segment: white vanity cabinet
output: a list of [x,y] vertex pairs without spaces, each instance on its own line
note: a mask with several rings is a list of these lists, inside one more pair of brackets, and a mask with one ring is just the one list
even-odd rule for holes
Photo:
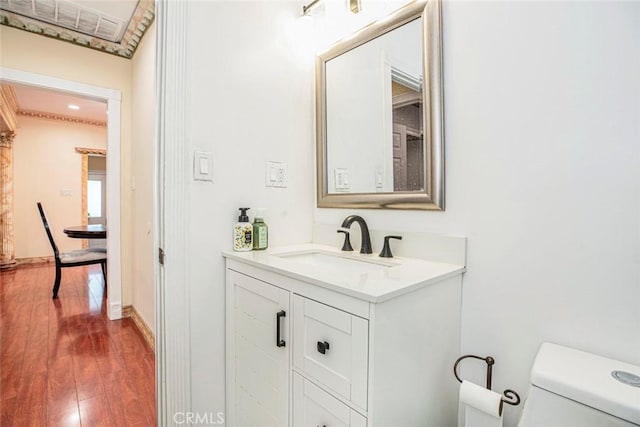
[[232,349],[235,367],[232,385],[233,390],[227,390],[234,395],[234,407],[227,410],[227,422],[234,422],[239,426],[267,426],[280,427],[289,425],[290,364],[289,337],[289,320],[290,292],[228,269],[227,273],[228,291],[233,294],[233,307],[226,309],[232,317],[232,330],[228,330],[227,343]]
[[[367,296],[365,286],[357,291],[324,285],[321,281],[295,274],[268,262],[269,255],[244,255],[226,254],[227,349],[227,426],[244,427],[268,426],[281,427],[408,427],[457,425],[457,383],[452,373],[452,366],[459,354],[461,289],[463,267],[411,286],[406,292],[397,292],[391,297]],[[386,280],[394,280],[394,275],[388,272]]]
[[296,372],[293,373],[293,426],[338,427],[367,427],[367,421],[365,417],[329,394]]

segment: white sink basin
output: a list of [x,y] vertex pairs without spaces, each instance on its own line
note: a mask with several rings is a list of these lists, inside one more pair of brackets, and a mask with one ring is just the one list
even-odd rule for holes
[[324,252],[313,251],[309,252],[286,253],[275,255],[281,258],[284,258],[297,263],[302,264],[324,270],[328,272],[333,272],[347,274],[360,274],[385,269],[390,267],[394,264],[389,264],[381,261],[373,260],[361,260],[346,256]]

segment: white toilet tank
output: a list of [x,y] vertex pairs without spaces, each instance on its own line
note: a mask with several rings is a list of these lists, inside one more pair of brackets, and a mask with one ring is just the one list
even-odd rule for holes
[[[530,389],[518,427],[603,427],[640,426],[640,367],[550,343],[543,343],[532,368]],[[620,371],[624,374],[615,374],[636,385],[629,385],[619,381],[611,373],[616,371]]]

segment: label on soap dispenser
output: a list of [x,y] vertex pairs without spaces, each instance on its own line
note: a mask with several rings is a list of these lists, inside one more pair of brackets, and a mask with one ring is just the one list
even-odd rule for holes
[[255,237],[257,241],[257,248],[260,249],[265,249],[267,246],[267,228],[264,226],[258,228],[257,236],[255,236]]
[[253,226],[249,223],[237,223],[234,227],[234,251],[248,251],[252,250],[253,246],[252,238],[253,232]]

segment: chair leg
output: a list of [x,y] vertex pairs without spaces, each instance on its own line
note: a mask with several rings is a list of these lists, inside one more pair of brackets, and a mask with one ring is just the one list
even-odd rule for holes
[[106,292],[107,288],[107,268],[106,261],[101,263],[102,270],[103,274],[105,289]]
[[55,299],[58,298],[58,291],[60,286],[61,278],[61,269],[60,265],[56,263],[56,273],[55,280],[53,288],[53,297],[51,298]]

